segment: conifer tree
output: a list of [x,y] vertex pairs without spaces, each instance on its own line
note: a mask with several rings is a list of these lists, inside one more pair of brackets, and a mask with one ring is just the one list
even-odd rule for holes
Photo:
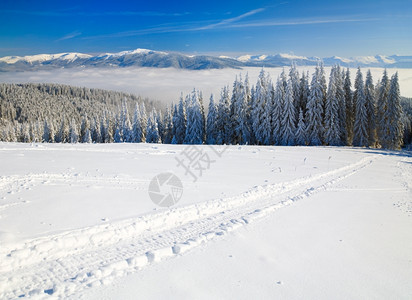
[[276,88],[274,94],[273,108],[272,115],[273,131],[272,135],[274,144],[279,145],[282,143],[282,135],[284,130],[283,129],[282,125],[284,100],[285,98],[285,90],[283,84],[282,78],[278,78],[276,84]]
[[392,77],[390,81],[390,86],[388,94],[388,102],[387,109],[384,115],[386,122],[384,129],[388,137],[388,143],[383,145],[385,148],[392,149],[400,149],[403,143],[404,126],[402,120],[403,111],[400,102],[400,92],[398,78],[398,73],[396,72]]
[[337,67],[332,67],[329,82],[329,87],[327,92],[327,96],[325,105],[325,109],[324,126],[325,126],[324,139],[325,144],[330,145],[336,146],[341,145],[341,138],[339,114],[338,113],[339,107],[339,103],[337,97],[337,84],[339,75]]
[[212,94],[210,98],[209,106],[208,111],[206,129],[206,143],[211,145],[216,144],[218,135],[217,128],[217,105],[215,104],[213,94]]
[[136,104],[134,113],[132,129],[132,142],[137,143],[143,142],[143,131],[141,115],[140,111],[139,106],[140,105]]
[[306,137],[306,128],[304,120],[303,111],[301,108],[299,111],[299,117],[298,124],[296,132],[296,144],[299,145],[303,146],[306,145],[307,138]]
[[74,118],[72,118],[72,120],[70,124],[69,133],[69,137],[70,143],[77,143],[78,141],[78,131],[76,123]]
[[344,91],[345,103],[346,111],[345,109],[346,117],[345,127],[346,129],[346,141],[347,145],[352,145],[353,141],[353,136],[354,116],[354,112],[353,93],[351,89],[351,85],[350,74],[349,68],[348,67],[345,74],[344,85]]
[[372,77],[370,70],[368,70],[365,83],[365,101],[367,116],[367,124],[368,146],[371,147],[376,147],[376,113],[375,94],[375,90]]
[[364,87],[363,77],[359,67],[358,69],[355,81],[355,91],[354,95],[355,109],[354,136],[353,142],[354,146],[365,147],[363,146],[368,146],[367,118],[367,114],[366,101]]
[[307,136],[309,145],[322,145],[323,127],[323,123],[322,119],[323,111],[323,89],[319,77],[320,72],[318,66],[312,78],[310,93],[307,104],[306,113],[306,118]]
[[179,102],[178,109],[177,113],[174,114],[174,121],[173,121],[175,130],[174,128],[175,133],[174,138],[176,144],[183,144],[185,137],[187,121],[186,111],[186,107],[183,99],[183,95],[181,95]]
[[282,144],[290,146],[295,145],[295,139],[296,139],[295,135],[296,131],[295,122],[296,116],[295,107],[293,101],[293,85],[291,79],[289,79],[286,90],[283,110],[282,125],[283,129],[282,140]]
[[387,125],[391,122],[386,119],[387,115],[386,113],[388,109],[388,97],[389,89],[390,85],[386,69],[385,68],[382,78],[378,87],[377,104],[377,132],[379,144],[386,149],[390,143]]

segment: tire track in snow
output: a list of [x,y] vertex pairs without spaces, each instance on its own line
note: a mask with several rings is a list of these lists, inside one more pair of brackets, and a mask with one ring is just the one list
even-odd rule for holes
[[4,299],[28,296],[46,296],[51,294],[60,298],[72,295],[82,289],[108,283],[114,278],[134,272],[152,263],[181,254],[209,240],[214,239],[255,220],[269,216],[272,212],[325,189],[337,182],[357,172],[371,163],[374,158],[368,157],[357,162],[331,171],[278,184],[255,187],[248,191],[237,196],[224,199],[217,199],[187,206],[170,209],[125,221],[75,230],[26,242],[24,245],[10,249],[0,249],[0,298]]

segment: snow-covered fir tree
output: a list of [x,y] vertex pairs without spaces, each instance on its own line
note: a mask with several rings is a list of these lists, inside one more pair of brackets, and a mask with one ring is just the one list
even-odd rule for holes
[[347,145],[352,145],[353,141],[353,132],[354,118],[354,114],[353,93],[351,87],[350,72],[348,67],[345,74],[344,83],[344,91],[345,103],[346,111],[345,109],[346,119],[345,123],[346,135],[346,141]]
[[299,118],[297,127],[296,132],[296,145],[300,145],[302,146],[306,145],[307,141],[306,132],[306,128],[304,120],[303,111],[300,107],[299,114]]
[[231,128],[231,123],[230,112],[231,108],[228,87],[224,87],[221,92],[221,95],[218,107],[218,122],[217,120],[218,133],[217,144],[230,144],[232,136]]
[[206,143],[212,145],[216,144],[218,136],[217,123],[217,113],[218,113],[217,109],[217,105],[215,104],[213,94],[210,97],[207,119],[206,128]]
[[173,139],[174,140],[176,144],[183,144],[185,137],[187,120],[185,103],[183,99],[183,95],[182,94],[179,101],[177,113],[175,113],[173,117],[174,131],[175,133]]
[[199,99],[199,93],[195,90],[193,90],[190,98],[190,102],[187,108],[187,124],[185,137],[184,144],[202,144],[203,142],[204,131],[202,115],[201,110],[201,105]]
[[157,113],[155,109],[153,109],[150,114],[147,122],[146,137],[146,142],[149,143],[160,143],[161,141],[158,129],[158,123],[156,119],[157,115]]
[[273,110],[274,94],[274,90],[272,82],[268,80],[267,84],[266,97],[265,96],[266,100],[265,108],[263,116],[263,124],[262,122],[263,129],[262,131],[263,135],[262,137],[264,146],[265,145],[271,145],[272,143],[272,116]]
[[171,112],[171,108],[167,107],[166,110],[163,120],[164,131],[163,138],[163,143],[167,144],[171,144],[172,143],[173,135],[173,117]]
[[390,84],[386,69],[385,68],[382,78],[378,87],[377,104],[377,132],[378,140],[379,144],[383,147],[387,147],[390,143],[390,138],[388,135],[388,130],[387,126],[390,122],[386,119],[387,115],[386,113],[388,109],[388,96]]
[[300,81],[299,77],[299,73],[297,69],[296,64],[297,63],[293,62],[290,68],[289,73],[289,79],[290,79],[292,83],[293,95],[293,100],[295,107],[295,109],[298,113],[300,108],[301,92]]
[[367,125],[368,127],[367,121],[368,121],[367,117],[366,96],[365,98],[364,84],[363,77],[360,68],[358,69],[355,81],[355,88],[354,97],[355,111],[354,132],[353,145],[361,147],[368,146],[368,136]]
[[323,113],[323,89],[319,77],[320,76],[319,65],[312,77],[310,93],[307,104],[306,111],[306,118],[307,136],[309,145],[322,145],[323,127],[322,117]]
[[368,146],[371,147],[376,147],[376,111],[375,94],[375,90],[372,77],[370,70],[368,70],[365,83],[365,101],[367,116],[367,124]]
[[382,145],[386,148],[391,149],[400,149],[403,140],[404,126],[402,120],[402,114],[403,116],[402,108],[400,102],[400,94],[398,74],[397,71],[392,77],[390,81],[390,86],[388,94],[388,102],[387,109],[384,114],[384,118],[386,122],[384,126],[384,131],[388,137],[388,144]]
[[284,130],[283,129],[282,124],[283,114],[283,110],[285,95],[285,91],[282,78],[278,78],[276,84],[276,88],[274,93],[274,97],[272,115],[272,120],[273,130],[272,135],[274,144],[279,145],[282,143],[282,135]]
[[335,67],[336,69],[336,97],[338,104],[338,110],[339,128],[341,135],[341,144],[344,145],[347,143],[346,119],[346,112],[345,91],[344,84],[345,76],[345,72],[339,65]]
[[296,133],[295,121],[296,117],[296,110],[293,101],[293,85],[291,79],[289,79],[286,90],[283,109],[282,120],[282,126],[283,130],[282,137],[282,145],[286,145],[290,146],[295,145]]
[[305,75],[305,72],[302,72],[302,76],[300,80],[300,91],[299,110],[302,109],[304,115],[305,115],[308,98],[310,93],[309,82],[308,83],[309,78],[309,74]]
[[340,75],[338,70],[335,66],[331,70],[325,106],[324,121],[324,140],[325,144],[329,145],[338,146],[342,144],[341,137],[341,128],[339,116],[339,104],[337,96],[337,86]]
[[69,129],[69,139],[70,143],[77,143],[79,138],[78,135],[78,131],[76,123],[74,119],[75,118],[72,118]]
[[143,131],[142,120],[140,111],[139,106],[140,105],[136,104],[133,118],[132,133],[132,141],[136,143],[144,142],[143,141]]
[[262,68],[257,81],[255,89],[254,100],[254,105],[252,113],[253,129],[257,145],[258,144],[264,144],[266,135],[267,126],[265,126],[265,117],[266,117],[265,113],[266,109],[270,109],[270,107],[267,107],[267,103],[266,98],[267,98],[268,78],[265,72]]

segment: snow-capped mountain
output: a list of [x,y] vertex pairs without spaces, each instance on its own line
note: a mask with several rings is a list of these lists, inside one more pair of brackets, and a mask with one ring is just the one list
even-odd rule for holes
[[106,53],[93,55],[78,53],[42,54],[30,56],[9,56],[0,58],[0,71],[21,71],[60,68],[83,67],[148,67],[165,68],[172,67],[180,69],[187,69],[196,70],[207,69],[240,68],[248,66],[261,66],[270,67],[289,66],[293,62],[298,65],[309,66],[316,65],[321,59],[326,66],[331,65],[338,64],[344,67],[381,67],[412,68],[412,56],[385,56],[381,55],[371,56],[362,56],[351,58],[344,58],[336,56],[323,58],[299,56],[291,54],[259,55],[244,55],[237,57],[197,55],[186,55],[181,53],[156,51],[145,49],[138,49],[130,51],[124,51],[116,53]]

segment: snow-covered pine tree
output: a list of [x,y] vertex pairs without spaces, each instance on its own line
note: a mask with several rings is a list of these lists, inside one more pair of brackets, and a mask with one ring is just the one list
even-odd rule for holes
[[336,68],[336,97],[338,104],[339,109],[338,107],[339,128],[341,135],[341,144],[344,145],[347,143],[346,119],[346,111],[345,92],[344,85],[345,73],[343,69],[338,65]]
[[233,86],[232,96],[231,103],[231,117],[230,115],[232,130],[233,134],[231,142],[233,144],[239,144],[242,134],[239,130],[241,127],[239,126],[241,121],[239,117],[242,109],[243,101],[242,96],[243,98],[243,83],[241,77],[241,75],[239,75],[239,81],[237,75],[236,77]]
[[386,69],[385,68],[382,78],[378,87],[377,106],[377,134],[379,143],[382,147],[387,148],[390,143],[390,141],[387,130],[388,130],[387,125],[390,122],[384,118],[386,118],[386,114],[388,107],[388,97],[389,89],[390,85]]
[[68,140],[69,132],[69,128],[66,123],[65,120],[65,118],[62,118],[62,119],[59,130],[56,135],[55,143],[66,143]]
[[350,74],[349,68],[348,67],[345,74],[344,83],[344,90],[345,104],[346,110],[345,108],[346,118],[345,124],[346,132],[346,142],[348,146],[352,145],[353,141],[353,136],[354,116],[354,112],[353,93],[351,89],[351,85]]
[[220,99],[218,107],[218,122],[217,120],[218,133],[217,144],[231,144],[231,138],[232,134],[231,130],[230,107],[230,99],[228,89],[229,88],[225,86],[222,90]]
[[326,100],[325,107],[324,128],[325,126],[324,136],[324,140],[325,144],[329,145],[338,146],[342,144],[341,140],[340,123],[338,111],[339,109],[339,103],[337,97],[337,83],[339,75],[337,67],[332,67],[330,75],[329,84]]
[[386,148],[391,149],[400,149],[403,143],[403,139],[404,127],[402,120],[403,111],[400,102],[400,92],[398,78],[398,73],[396,72],[391,78],[390,82],[390,86],[388,94],[388,103],[386,112],[384,117],[386,121],[384,129],[388,137],[389,144],[382,145]]
[[149,143],[161,143],[160,138],[158,130],[158,124],[156,119],[157,113],[155,109],[153,109],[150,114],[147,123],[147,127],[146,134],[147,132],[146,138],[146,142]]
[[146,139],[147,121],[148,123],[147,113],[146,108],[144,102],[142,102],[141,101],[139,110],[140,112],[140,118],[143,134],[142,142],[144,142]]
[[[54,135],[52,123],[47,120],[47,117],[44,122],[43,132],[42,141],[46,143],[53,143],[54,141]],[[13,132],[13,141],[17,141],[17,139],[15,133]],[[14,125],[13,127],[13,131],[14,131]]]
[[289,77],[292,82],[293,96],[293,100],[296,112],[299,112],[300,107],[301,93],[300,84],[299,73],[297,69],[296,64],[295,62],[292,62],[289,72]]
[[92,132],[92,140],[96,142],[97,143],[102,143],[104,142],[102,138],[101,131],[101,122],[98,117],[95,117],[94,120],[94,124]]
[[375,90],[372,77],[370,70],[368,70],[365,83],[365,97],[367,117],[367,124],[368,146],[370,147],[376,147],[376,113],[375,94]]
[[74,118],[73,117],[70,124],[69,133],[69,139],[70,143],[77,143],[78,141],[78,131],[76,123]]
[[364,87],[363,77],[360,68],[358,69],[355,81],[355,89],[354,96],[355,112],[354,133],[354,137],[353,142],[354,146],[364,147],[368,146],[367,118],[367,114],[366,101]]
[[187,108],[187,122],[186,133],[184,143],[187,144],[202,144],[203,142],[204,130],[203,126],[202,117],[198,92],[195,90],[193,90],[190,98],[190,102]]
[[186,108],[185,103],[183,99],[183,95],[181,95],[179,102],[177,113],[174,114],[174,133],[175,131],[174,138],[176,144],[183,144],[185,137],[187,121]]
[[326,102],[327,89],[326,78],[323,61],[320,61],[319,63],[319,67],[318,71],[319,73],[318,78],[320,85],[322,89],[323,97],[323,107],[325,106]]
[[140,143],[143,142],[143,130],[142,126],[140,109],[138,104],[136,104],[133,118],[132,133],[132,142],[136,143]]
[[306,121],[308,144],[311,145],[322,145],[323,127],[323,122],[322,118],[323,112],[323,90],[319,78],[320,71],[318,66],[312,77],[310,93],[309,96],[306,109]]
[[306,128],[304,120],[303,111],[301,108],[299,111],[299,119],[297,128],[296,133],[296,144],[302,146],[306,145],[307,141],[306,132]]
[[165,141],[164,140],[164,130],[165,130],[163,122],[163,117],[161,111],[159,110],[156,115],[156,120],[158,127],[158,131],[161,142]]
[[282,126],[283,112],[284,103],[285,95],[285,91],[282,78],[278,78],[276,84],[276,88],[274,93],[274,97],[272,115],[273,131],[272,135],[274,144],[279,145],[282,143],[282,137],[283,131],[284,131]]
[[293,85],[291,79],[289,79],[286,90],[283,109],[282,120],[283,133],[282,136],[282,144],[290,146],[295,145],[296,133],[295,118],[296,120],[296,112],[295,107],[293,101]]
[[244,87],[243,91],[244,95],[243,94],[242,98],[244,102],[243,105],[242,114],[240,117],[242,121],[241,127],[243,128],[242,131],[242,144],[251,144],[253,143],[252,120],[251,111],[252,113],[252,94],[250,86],[248,73],[247,72],[245,78],[244,83]]
[[216,144],[217,140],[218,133],[217,130],[217,105],[215,104],[213,94],[210,97],[206,127],[206,143],[210,145],[212,145]]
[[92,143],[91,133],[89,128],[87,128],[84,136],[83,143]]
[[304,71],[303,73],[302,71],[302,76],[300,80],[300,92],[299,109],[302,109],[303,113],[304,117],[305,116],[306,108],[307,103],[310,92],[308,80],[309,76],[309,74],[305,75]]
[[[164,132],[163,143],[167,144],[171,144],[173,137],[173,123],[172,119],[173,119],[171,111],[172,110],[168,107],[167,106],[163,121],[164,128]],[[173,109],[173,104],[172,107]]]
[[265,108],[263,116],[263,124],[262,122],[263,130],[262,128],[263,137],[262,135],[264,145],[271,145],[273,142],[272,135],[273,129],[272,122],[272,118],[274,102],[274,88],[272,82],[268,80],[267,84],[266,95],[266,101]]
[[256,143],[262,145],[265,141],[265,134],[266,126],[264,125],[265,119],[265,111],[267,107],[266,99],[267,95],[267,89],[268,85],[267,78],[266,74],[263,68],[262,68],[256,84],[255,90],[254,101],[255,101],[252,114],[253,124],[253,129],[256,140]]
[[201,119],[202,135],[203,133],[202,139],[202,143],[205,142],[206,138],[206,117],[203,100],[203,95],[202,91],[197,91],[198,95],[198,99],[201,115]]

